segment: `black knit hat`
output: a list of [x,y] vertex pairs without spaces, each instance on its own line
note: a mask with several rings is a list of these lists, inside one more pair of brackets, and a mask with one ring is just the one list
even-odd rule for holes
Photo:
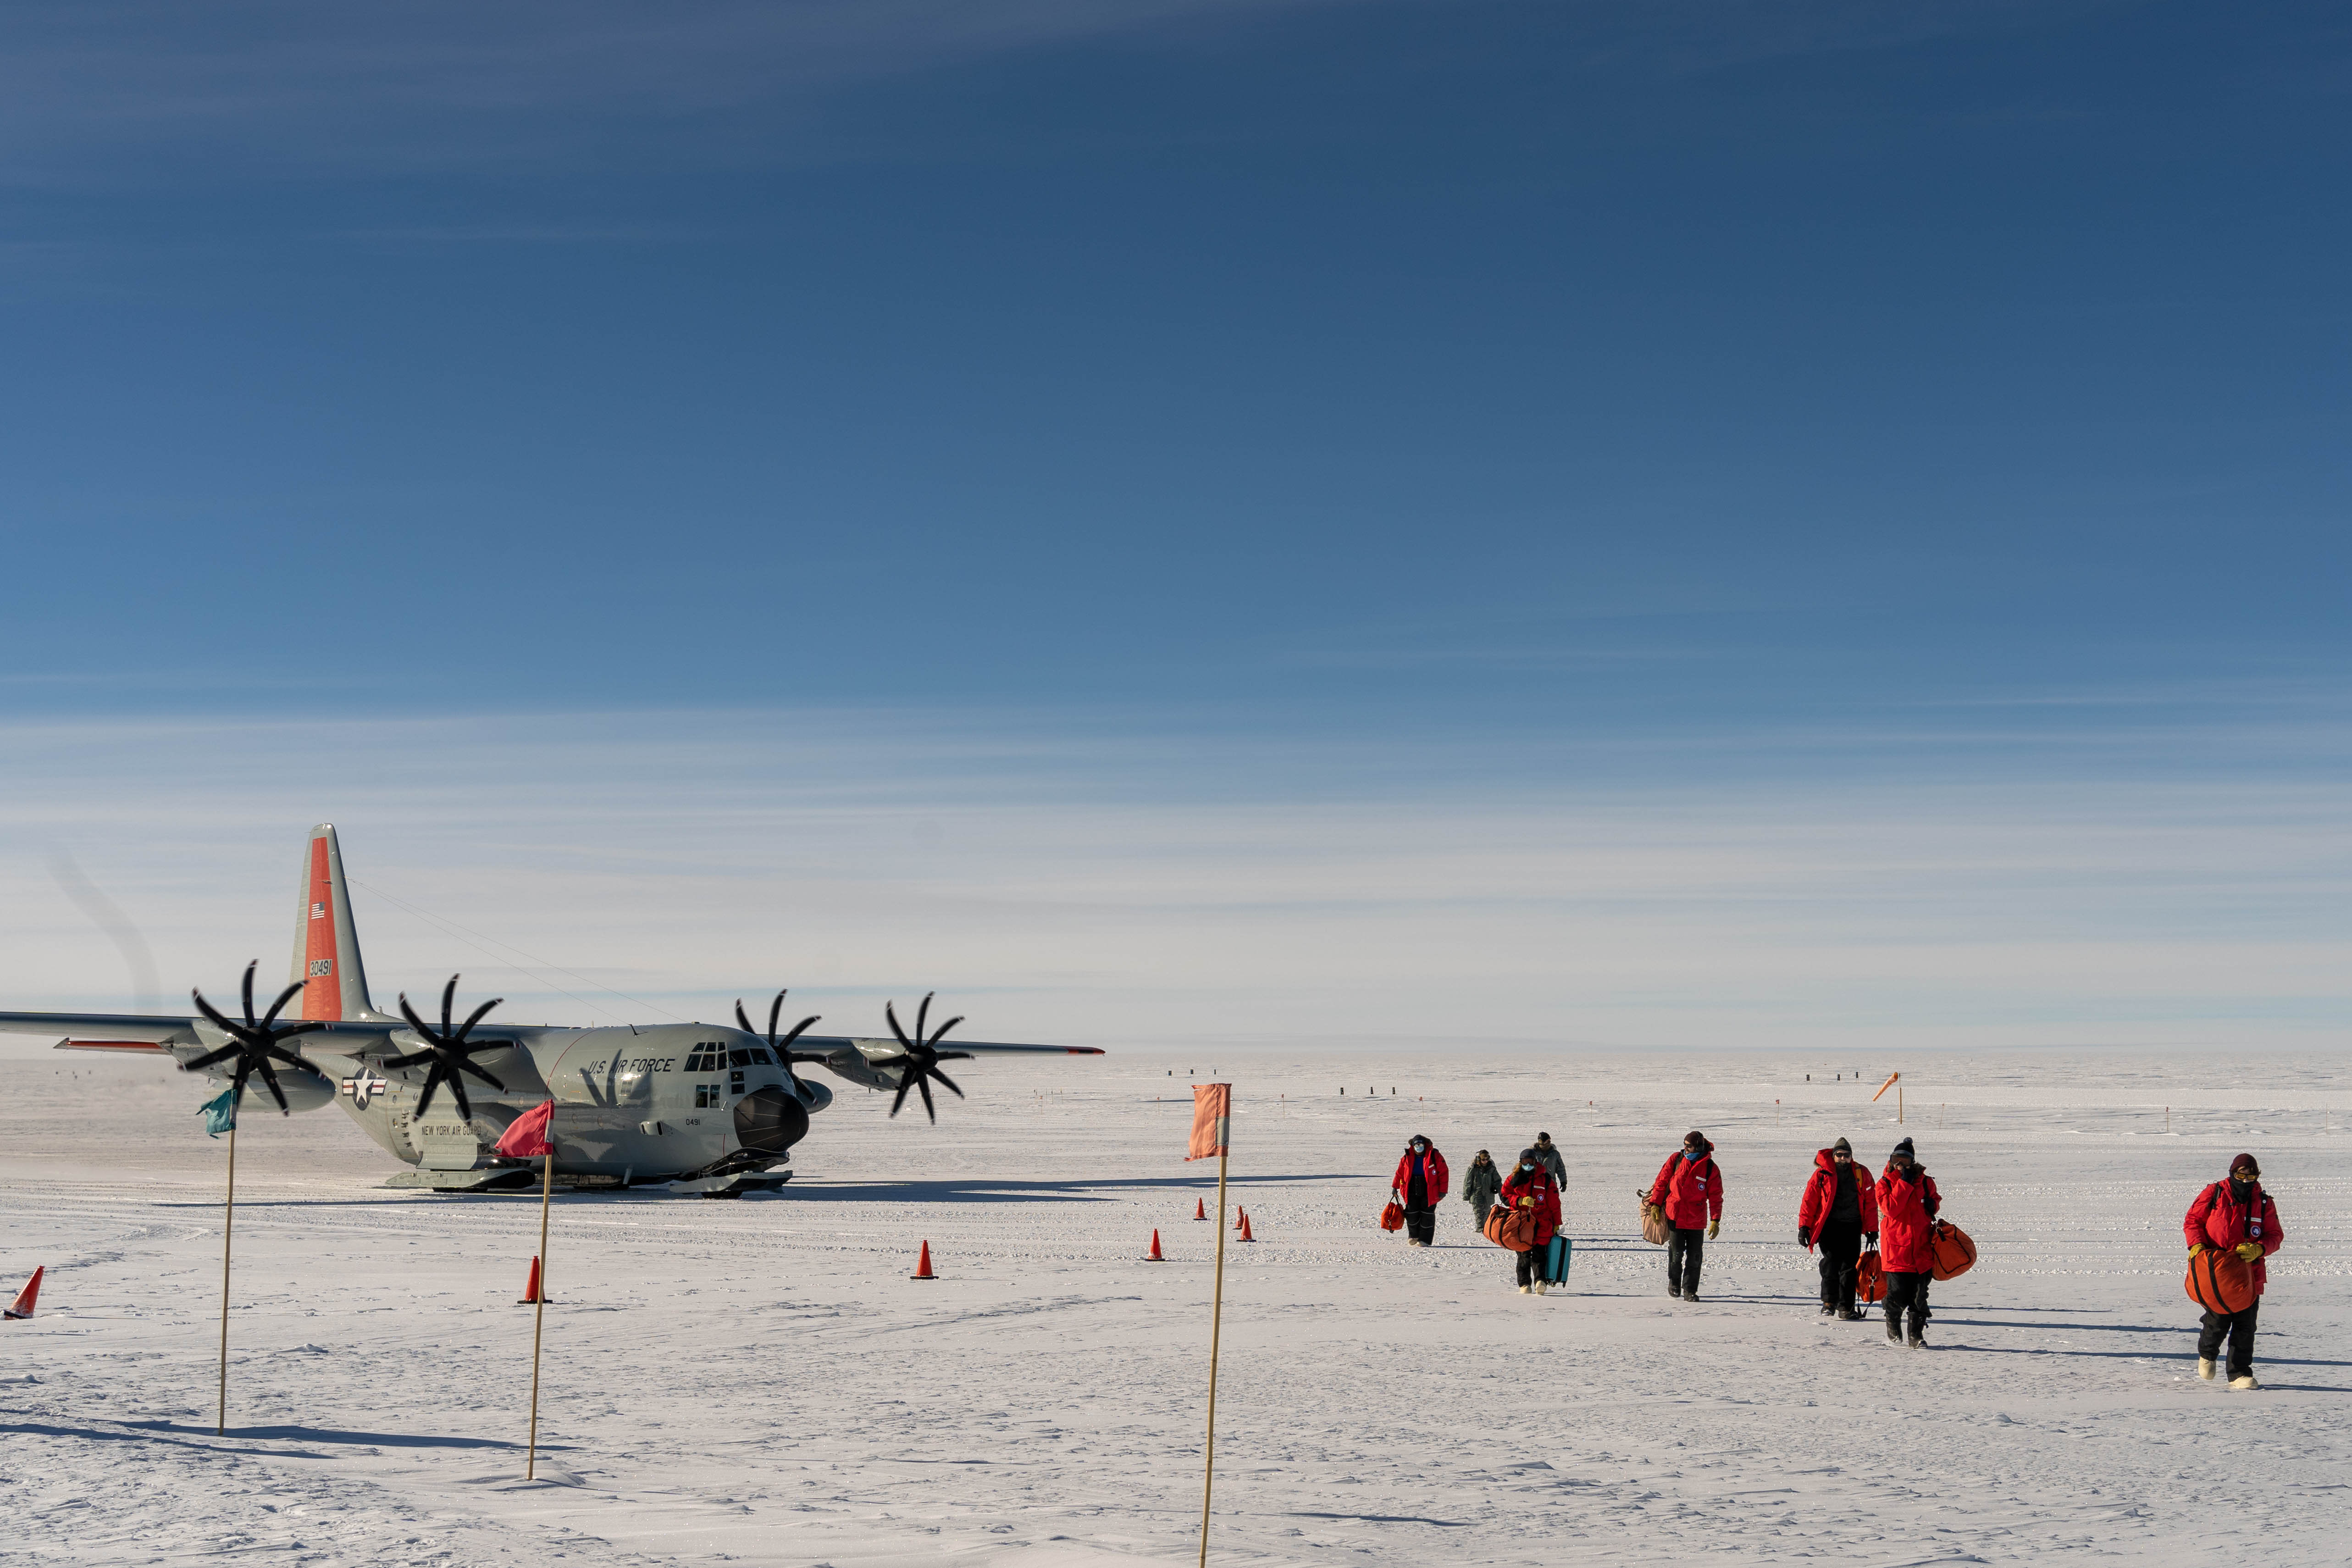
[[1908,1156],[1916,1160],[1916,1151],[1913,1140],[1906,1136],[1895,1146],[1890,1158],[1896,1156]]
[[2236,1155],[2231,1163],[2230,1170],[2233,1175],[2235,1171],[2242,1168],[2250,1169],[2258,1180],[2261,1175],[2261,1170],[2256,1159],[2250,1153],[2242,1152]]

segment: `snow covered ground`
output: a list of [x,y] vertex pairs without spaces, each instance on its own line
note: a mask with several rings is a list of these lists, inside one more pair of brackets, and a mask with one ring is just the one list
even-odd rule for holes
[[[2352,1195],[2342,1166],[2352,1084],[2339,1058],[2235,1060],[2105,1052],[2015,1057],[1518,1056],[1444,1066],[1397,1056],[1228,1060],[1151,1056],[973,1064],[935,1130],[851,1089],[801,1148],[791,1190],[728,1205],[652,1194],[562,1197],[555,1207],[541,1484],[520,1479],[532,1313],[514,1304],[536,1239],[537,1201],[383,1192],[392,1167],[337,1111],[249,1120],[242,1141],[228,1436],[213,1435],[222,1153],[193,1116],[198,1085],[153,1062],[60,1055],[18,1042],[0,1113],[0,1276],[49,1266],[39,1317],[0,1332],[0,1561],[139,1564],[247,1556],[285,1564],[967,1563],[1008,1568],[1191,1561],[1197,1539],[1212,1227],[1189,1218],[1214,1170],[1181,1163],[1192,1068],[1237,1084],[1235,1182],[1259,1240],[1229,1249],[1214,1560],[1227,1563],[1825,1561],[1886,1565],[2052,1560],[2344,1562],[2352,1524]],[[1869,1089],[1897,1067],[1923,1159],[1983,1254],[1973,1273],[1937,1288],[1928,1352],[1889,1350],[1879,1327],[1820,1321],[1793,1214],[1812,1151],[1845,1132],[1874,1169],[1898,1134]],[[1568,1294],[1521,1299],[1454,1202],[1426,1254],[1375,1228],[1388,1173],[1407,1134],[1426,1130],[1460,1170],[1482,1144],[1507,1159],[1540,1126],[1566,1147],[1576,1265]],[[2181,1291],[2180,1212],[2242,1146],[2260,1155],[2288,1233],[2264,1306],[2260,1394],[2232,1394],[2193,1378],[2193,1309]],[[1664,1298],[1661,1251],[1639,1243],[1631,1195],[1693,1125],[1717,1139],[1730,1208],[1696,1307]],[[942,1279],[906,1279],[927,1237]],[[1156,1226],[1171,1261],[1139,1261]]]

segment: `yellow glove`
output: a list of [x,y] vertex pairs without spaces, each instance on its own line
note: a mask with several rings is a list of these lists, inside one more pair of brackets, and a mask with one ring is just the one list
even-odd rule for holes
[[2260,1243],[2249,1240],[2238,1245],[2234,1250],[2237,1257],[2242,1260],[2252,1261],[2263,1257],[2263,1248]]
[[1715,1239],[1719,1230],[1719,1219],[1709,1222],[1706,1234],[1708,1239]]
[[2210,1248],[2203,1243],[2191,1243],[2189,1247],[2189,1254],[2192,1259],[2201,1255]]

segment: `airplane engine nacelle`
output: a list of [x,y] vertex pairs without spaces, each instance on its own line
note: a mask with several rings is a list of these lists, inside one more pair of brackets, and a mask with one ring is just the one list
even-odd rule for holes
[[737,1103],[733,1114],[734,1131],[742,1150],[756,1153],[782,1156],[808,1132],[810,1117],[806,1108],[780,1086],[771,1085],[755,1089]]
[[[336,1083],[322,1075],[299,1068],[280,1065],[275,1067],[277,1080],[285,1097],[289,1112],[314,1110],[333,1102],[337,1096]],[[257,1073],[248,1079],[241,1108],[245,1113],[275,1112],[278,1107]],[[210,1081],[215,1093],[229,1087],[232,1080],[214,1078]]]
[[802,1076],[799,1079],[802,1101],[809,1114],[813,1115],[826,1109],[834,1102],[834,1093],[828,1087]]

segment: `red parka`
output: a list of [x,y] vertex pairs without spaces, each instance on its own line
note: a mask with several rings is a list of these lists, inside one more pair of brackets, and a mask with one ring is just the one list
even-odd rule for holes
[[[1833,1152],[1824,1149],[1817,1152],[1816,1168],[1807,1182],[1801,1202],[1800,1226],[1816,1236],[1829,1219],[1834,1205],[1837,1175]],[[1850,1161],[1861,1219],[1860,1231],[1864,1235],[1875,1235],[1879,1230],[1874,1188],[1864,1169]],[[1812,1244],[1808,1242],[1808,1251],[1812,1251]]]
[[1532,1207],[1538,1222],[1535,1246],[1547,1246],[1563,1221],[1559,1186],[1547,1169],[1539,1168],[1531,1173],[1515,1167],[1501,1191],[1501,1203],[1507,1208]]
[[1915,1164],[1908,1174],[1900,1173],[1890,1162],[1875,1188],[1882,1269],[1888,1273],[1932,1273],[1933,1266],[1931,1239],[1934,1219],[1940,1206],[1940,1196],[1932,1177]]
[[[1429,1206],[1433,1208],[1446,1196],[1450,1189],[1450,1172],[1442,1154],[1433,1143],[1424,1156],[1418,1157],[1425,1163],[1423,1173]],[[1409,1184],[1416,1159],[1409,1146],[1401,1159],[1392,1182],[1392,1188],[1401,1202],[1410,1191]]]
[[2249,1219],[2259,1214],[2263,1258],[2251,1261],[2251,1269],[2258,1297],[2266,1285],[2266,1258],[2282,1245],[2283,1234],[2274,1204],[2256,1182],[2249,1204],[2242,1207],[2235,1201],[2227,1179],[2209,1186],[2191,1205],[2183,1222],[2187,1242],[2231,1251],[2249,1238]]
[[1686,1160],[1679,1151],[1666,1160],[1650,1191],[1649,1202],[1663,1206],[1668,1223],[1678,1229],[1700,1229],[1711,1219],[1719,1219],[1725,1206],[1721,1173],[1713,1160],[1711,1144],[1697,1161]]

